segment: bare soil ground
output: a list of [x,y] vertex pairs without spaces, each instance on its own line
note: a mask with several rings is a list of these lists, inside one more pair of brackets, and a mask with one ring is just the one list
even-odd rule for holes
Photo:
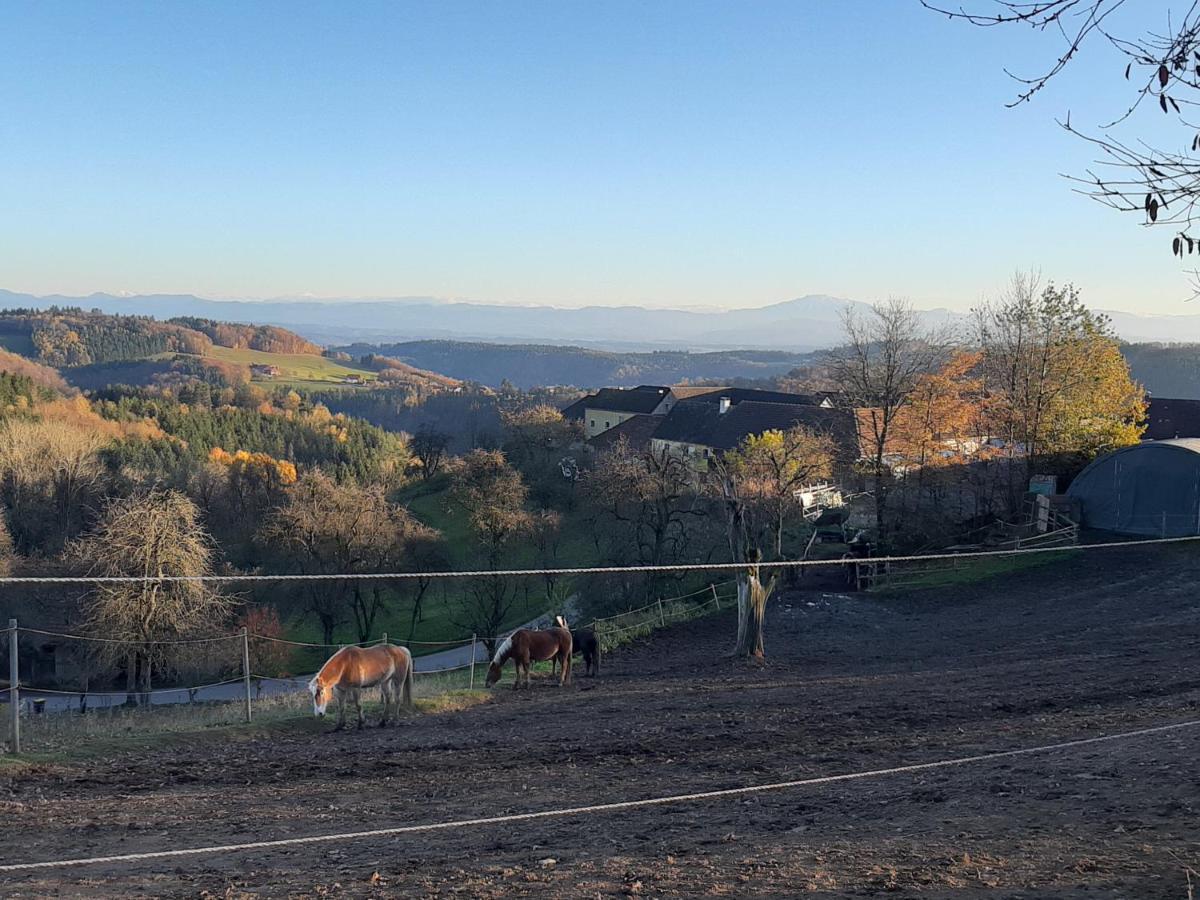
[[[607,660],[601,679],[561,690],[544,679],[526,693],[498,690],[492,702],[457,712],[411,719],[400,727],[344,734],[289,733],[240,743],[214,737],[192,745],[52,767],[0,779],[4,861],[30,861],[248,841],[520,812],[864,770],[1020,747],[1200,718],[1200,555],[1190,546],[1159,551],[1091,551],[1057,565],[975,584],[885,597],[793,592],[773,601],[768,618],[768,666],[759,669],[724,658],[733,627],[732,613],[672,628]],[[0,876],[3,896],[400,896],[423,897],[793,896],[1188,897],[1187,867],[1200,871],[1200,728],[967,766],[711,801],[379,839]]]

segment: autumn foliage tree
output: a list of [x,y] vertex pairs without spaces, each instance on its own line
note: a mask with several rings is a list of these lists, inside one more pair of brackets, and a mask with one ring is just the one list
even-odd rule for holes
[[1088,459],[1099,453],[1138,441],[1146,408],[1144,390],[1134,382],[1106,319],[1088,310],[1073,285],[1040,287],[1036,277],[1017,275],[1005,295],[976,311],[976,341],[981,353],[980,366],[991,433],[1003,439],[1010,453],[1022,455],[1026,478],[1051,457],[1066,456]]
[[[766,522],[776,558],[784,558],[784,533],[789,515],[800,509],[795,492],[805,485],[832,477],[835,452],[834,442],[829,435],[815,432],[800,425],[783,431],[773,430],[757,435],[749,435],[740,446],[725,455],[723,469],[727,476],[737,480],[739,498],[764,512],[760,517]],[[748,529],[753,533],[761,532],[761,526]]]
[[918,377],[911,393],[909,403],[898,416],[890,448],[901,460],[901,465],[915,468],[919,473],[928,468],[963,462],[979,450],[974,439],[986,430],[983,420],[983,381],[978,372],[982,358],[980,352],[960,350],[953,353],[942,367]]

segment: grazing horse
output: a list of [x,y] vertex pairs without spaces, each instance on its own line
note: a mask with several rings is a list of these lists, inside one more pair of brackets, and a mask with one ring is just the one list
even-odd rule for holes
[[[585,673],[590,677],[598,677],[600,658],[600,649],[598,640],[593,630],[571,630],[573,652],[582,654],[585,664]],[[556,615],[555,621],[559,628],[569,628],[564,616]],[[552,665],[552,674],[557,662]]]
[[572,640],[570,631],[564,628],[555,627],[544,630],[519,629],[503,641],[499,647],[489,667],[485,683],[489,688],[500,680],[505,662],[512,658],[516,670],[513,690],[519,689],[523,679],[526,687],[530,686],[530,669],[532,662],[554,659],[562,665],[561,686],[570,681],[571,673]]
[[406,648],[384,644],[367,648],[349,646],[338,650],[324,665],[308,684],[313,698],[315,716],[323,717],[331,700],[336,701],[338,712],[337,731],[345,727],[345,702],[348,697],[354,704],[357,715],[357,727],[361,729],[364,724],[361,696],[361,690],[378,686],[381,690],[383,709],[380,727],[389,723],[394,706],[397,716],[401,704],[407,707],[412,706],[413,664],[411,654]]

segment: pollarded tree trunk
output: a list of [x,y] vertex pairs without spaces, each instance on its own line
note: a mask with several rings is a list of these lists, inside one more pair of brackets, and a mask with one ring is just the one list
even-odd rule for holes
[[761,660],[765,657],[764,638],[765,612],[767,602],[775,586],[775,576],[763,584],[758,565],[751,565],[746,572],[738,574],[738,632],[734,655]]

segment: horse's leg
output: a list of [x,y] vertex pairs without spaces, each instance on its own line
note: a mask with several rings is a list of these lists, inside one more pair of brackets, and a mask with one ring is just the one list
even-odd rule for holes
[[346,707],[345,698],[340,690],[335,689],[335,701],[337,705],[337,721],[335,725],[334,731],[339,731],[344,730],[345,726]]
[[384,727],[388,724],[391,717],[392,696],[393,692],[392,681],[390,678],[386,678],[380,682],[382,711],[379,727]]
[[361,730],[364,726],[364,719],[361,692],[361,690],[355,689],[353,693],[353,697],[357,719],[357,728]]

